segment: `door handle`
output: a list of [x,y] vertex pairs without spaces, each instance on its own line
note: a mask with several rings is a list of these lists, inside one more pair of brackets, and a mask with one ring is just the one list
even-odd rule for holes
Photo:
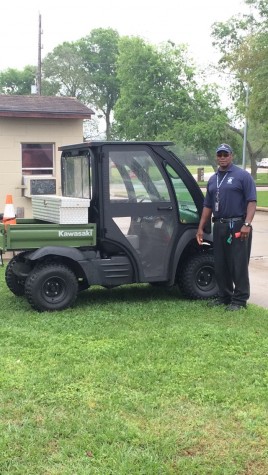
[[170,211],[174,209],[173,208],[172,206],[161,206],[157,207],[157,210],[166,210]]

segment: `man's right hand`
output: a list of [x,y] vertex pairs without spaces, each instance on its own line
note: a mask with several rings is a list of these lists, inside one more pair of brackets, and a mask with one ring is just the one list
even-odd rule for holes
[[196,235],[196,238],[199,245],[202,245],[203,243],[203,230],[198,228]]

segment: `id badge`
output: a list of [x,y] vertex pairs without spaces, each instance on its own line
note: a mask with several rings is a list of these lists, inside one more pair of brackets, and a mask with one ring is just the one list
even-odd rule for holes
[[215,211],[218,212],[219,210],[219,202],[215,202]]

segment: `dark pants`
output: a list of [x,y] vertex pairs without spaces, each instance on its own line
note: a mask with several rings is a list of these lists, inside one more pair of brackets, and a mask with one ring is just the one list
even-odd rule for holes
[[[225,223],[215,222],[213,230],[214,242],[215,275],[219,288],[219,297],[226,303],[232,303],[245,306],[250,294],[250,290],[248,266],[250,256],[252,236],[252,229],[248,238],[242,241],[240,238],[235,238],[235,233],[240,231],[243,221],[238,221],[233,223],[233,230],[230,229],[229,223]],[[226,241],[230,236],[232,234],[231,245]]]

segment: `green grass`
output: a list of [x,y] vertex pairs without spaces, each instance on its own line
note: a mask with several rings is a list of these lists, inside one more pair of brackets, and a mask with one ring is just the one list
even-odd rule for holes
[[198,167],[199,168],[204,168],[204,173],[213,173],[214,171],[211,165],[204,165],[206,166],[200,165],[187,165],[187,167],[191,174],[197,174]]
[[[268,171],[266,172],[259,172],[257,173],[256,184],[258,186],[267,186],[268,184]],[[195,175],[197,174],[197,170],[199,167],[195,165],[190,165],[192,166],[187,166],[187,167],[191,174]],[[200,168],[204,168],[204,173],[213,173],[214,171],[212,167],[210,166],[205,166]],[[197,183],[201,186],[206,186],[206,181]]]
[[259,186],[264,185],[268,185],[268,171],[265,173],[258,173],[257,176],[256,183],[257,187],[259,184]]
[[268,207],[268,191],[258,191],[257,189],[257,205],[260,207]]
[[[258,173],[256,182],[257,188],[257,202],[259,207],[268,207],[268,190],[263,191],[258,191],[258,186],[268,186],[268,172],[267,174],[263,173]],[[202,189],[206,187],[207,183],[206,181],[202,182],[198,182],[198,184]],[[191,172],[196,174],[196,171]],[[209,170],[206,171],[209,172]]]
[[205,302],[187,301],[179,298],[176,291],[164,291],[145,285],[108,290],[96,288],[80,294],[76,306],[63,312],[39,314],[33,311],[25,299],[16,297],[5,287],[2,267],[0,273],[1,295],[1,338],[0,473],[4,475],[172,475],[234,475],[243,474],[266,475],[268,471],[268,373],[267,368],[268,328],[268,311],[252,305],[234,315],[218,309],[208,310]]
[[[267,207],[268,209],[268,190],[266,191],[258,191],[258,188],[257,191],[257,206],[260,207]],[[199,183],[203,190],[204,195],[205,194],[205,190],[203,189],[204,185],[203,185]]]

